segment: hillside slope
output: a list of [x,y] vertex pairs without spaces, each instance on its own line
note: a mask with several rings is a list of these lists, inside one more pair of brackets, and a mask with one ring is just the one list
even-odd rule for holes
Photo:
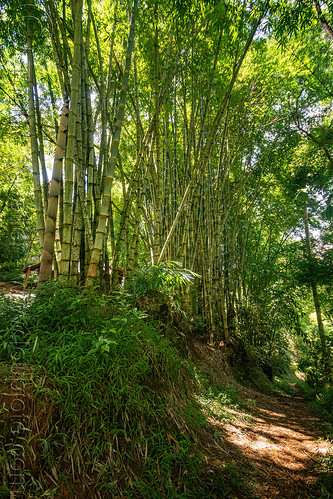
[[127,498],[225,498],[291,498],[330,497],[332,482],[328,474],[322,475],[327,481],[317,482],[324,458],[329,459],[330,443],[320,438],[324,436],[319,418],[310,411],[302,397],[263,393],[237,383],[228,362],[228,352],[222,347],[213,347],[193,339],[188,340],[182,354],[165,338],[162,330],[143,313],[134,308],[128,295],[98,296],[87,290],[78,295],[71,290],[52,285],[31,301],[1,298],[0,333],[2,338],[0,399],[2,496],[18,491],[15,477],[23,478],[24,497]]

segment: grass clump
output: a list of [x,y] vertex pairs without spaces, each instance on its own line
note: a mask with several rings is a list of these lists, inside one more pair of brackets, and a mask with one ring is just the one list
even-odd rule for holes
[[[0,334],[2,338],[0,357],[3,365],[17,362],[29,372],[30,381],[25,408],[30,414],[30,425],[25,444],[26,449],[24,475],[26,497],[53,497],[64,491],[78,497],[116,497],[228,497],[220,490],[228,490],[228,472],[204,476],[203,459],[196,449],[197,433],[205,431],[205,419],[189,390],[194,384],[190,370],[170,343],[147,319],[146,315],[135,308],[131,295],[123,292],[109,296],[100,296],[95,289],[81,291],[50,282],[42,286],[33,302],[23,300],[19,302],[4,298],[0,300]],[[9,466],[10,418],[4,415],[3,467]]]
[[305,389],[307,391],[307,384],[297,377],[294,373],[290,372],[291,373],[284,373],[280,375],[275,376],[270,386],[270,390],[274,392],[282,393],[293,396],[297,394],[303,394]]
[[253,401],[248,400],[244,401],[240,399],[239,393],[235,387],[221,384],[222,383],[214,383],[208,372],[194,368],[194,376],[198,383],[200,388],[197,395],[195,397],[201,411],[205,413],[207,417],[212,417],[225,422],[231,422],[237,419],[243,419],[247,420],[251,419],[251,415],[245,412],[249,407]]

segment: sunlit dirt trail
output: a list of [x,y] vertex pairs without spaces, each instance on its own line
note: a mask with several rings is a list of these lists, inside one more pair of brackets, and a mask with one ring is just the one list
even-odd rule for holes
[[254,491],[259,498],[295,498],[304,499],[317,496],[316,486],[319,458],[329,453],[330,443],[326,440],[320,438],[323,434],[320,420],[309,411],[307,404],[301,397],[282,395],[273,396],[253,393],[248,394],[256,403],[256,407],[253,411],[254,418],[250,423],[238,421],[231,424],[212,421],[221,437],[221,443],[225,451],[234,462],[247,472],[250,479],[253,483]]
[[247,401],[251,417],[247,419],[244,410],[235,411],[229,409],[230,416],[234,416],[230,422],[221,421],[214,417],[207,418],[215,441],[206,445],[206,460],[213,470],[226,463],[233,463],[236,470],[246,476],[252,487],[251,493],[244,491],[244,495],[231,494],[227,496],[233,499],[239,499],[244,497],[272,499],[309,499],[321,496],[321,490],[318,484],[318,473],[322,457],[333,451],[331,443],[324,439],[325,434],[321,419],[309,409],[308,404],[296,391],[293,396],[280,394],[268,394],[237,384],[228,364],[226,355],[223,349],[217,348],[194,341],[189,348],[190,358],[202,369],[210,373],[213,382],[235,388],[243,401]]

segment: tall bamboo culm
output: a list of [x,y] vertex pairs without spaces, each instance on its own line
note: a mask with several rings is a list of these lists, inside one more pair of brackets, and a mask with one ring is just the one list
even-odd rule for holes
[[52,271],[52,263],[54,251],[54,245],[56,226],[56,222],[58,207],[58,200],[60,192],[62,173],[62,166],[65,152],[66,144],[68,120],[69,108],[69,101],[66,99],[61,113],[54,159],[52,178],[49,186],[48,201],[48,208],[45,225],[45,232],[43,248],[41,258],[41,264],[39,276],[39,282],[47,281],[51,277]]
[[[126,97],[128,89],[129,75],[131,64],[131,60],[134,42],[134,34],[137,11],[138,0],[134,0],[133,4],[132,15],[129,34],[127,48],[126,60],[120,97],[118,107],[116,124],[112,138],[110,157],[108,164],[107,173],[104,183],[104,187],[101,211],[99,217],[95,235],[94,245],[87,274],[86,285],[95,280],[97,276],[97,272],[106,232],[107,220],[109,213],[111,198],[111,190],[115,167],[118,156],[120,138],[125,112]],[[118,280],[117,273],[113,272]]]

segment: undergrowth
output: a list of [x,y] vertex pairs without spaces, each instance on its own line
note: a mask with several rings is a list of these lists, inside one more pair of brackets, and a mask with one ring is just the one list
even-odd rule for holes
[[[94,289],[81,291],[50,282],[42,286],[33,301],[25,300],[17,301],[1,298],[0,331],[2,348],[0,358],[3,366],[14,364],[10,372],[26,372],[25,409],[30,412],[28,428],[17,427],[16,438],[25,446],[25,464],[20,468],[25,480],[25,497],[55,497],[59,491],[71,491],[72,497],[225,497],[242,486],[242,479],[237,470],[231,468],[207,470],[197,444],[207,436],[207,425],[199,403],[193,397],[195,382],[192,369],[155,326],[150,324],[145,314],[136,309],[131,295],[124,292],[103,297]],[[1,448],[1,464],[4,478],[15,456],[15,444],[12,439],[11,416],[8,412],[1,415],[4,432]],[[236,394],[224,392],[219,386],[209,394],[225,406],[234,400]],[[8,487],[10,483],[3,478],[3,486]]]
[[4,262],[0,264],[0,282],[10,282],[13,284],[17,284],[22,285],[24,281],[24,275],[22,272],[22,268],[24,265],[24,260],[20,260],[15,262]]
[[209,374],[195,367],[194,372],[195,377],[198,382],[200,387],[200,391],[195,397],[201,408],[207,416],[216,418],[220,421],[226,422],[230,422],[241,419],[248,422],[252,416],[246,412],[249,408],[249,407],[254,408],[254,401],[248,399],[243,401],[240,397],[239,393],[235,387],[231,386],[226,386],[219,383],[214,383]]
[[319,471],[319,484],[321,488],[322,496],[321,494],[321,499],[331,499],[333,496],[333,446],[331,452],[321,459],[319,465],[320,466]]

